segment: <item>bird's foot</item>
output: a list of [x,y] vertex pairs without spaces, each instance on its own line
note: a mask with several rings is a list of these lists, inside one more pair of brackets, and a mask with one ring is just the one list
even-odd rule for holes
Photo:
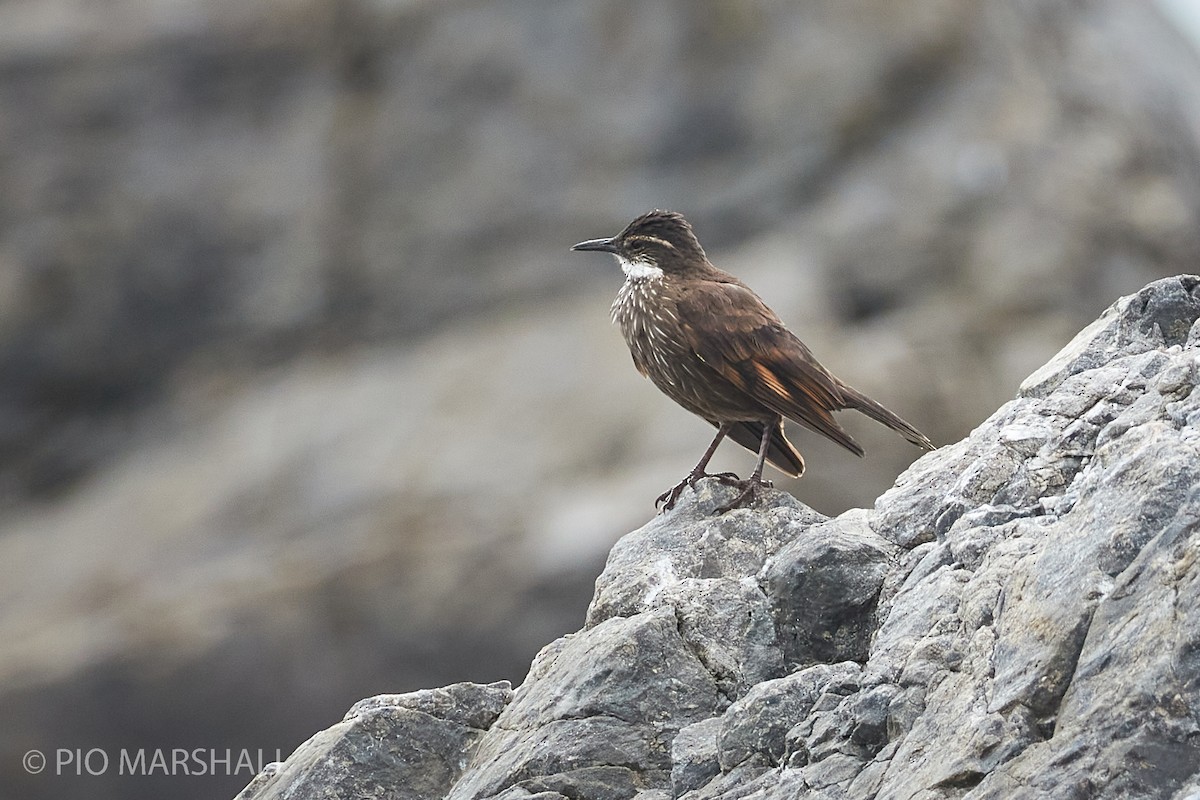
[[712,474],[701,471],[691,473],[680,482],[659,496],[655,502],[655,506],[662,511],[672,510],[685,488],[695,488],[696,483],[705,478],[715,478],[725,485],[741,486],[744,482],[735,473],[725,472]]
[[741,492],[730,502],[718,507],[715,511],[719,515],[751,503],[760,488],[774,488],[771,480],[764,480],[758,477],[753,477],[747,480],[721,481],[729,485],[741,488]]

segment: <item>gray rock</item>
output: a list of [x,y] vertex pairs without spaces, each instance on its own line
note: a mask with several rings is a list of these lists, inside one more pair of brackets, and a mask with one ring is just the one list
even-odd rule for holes
[[741,509],[715,517],[714,509],[734,496],[735,490],[714,480],[704,480],[673,511],[657,516],[644,527],[622,538],[612,549],[604,571],[597,580],[594,597],[588,613],[589,627],[612,616],[630,616],[657,606],[661,592],[685,579],[739,579],[756,575],[771,554],[807,526],[826,519],[783,492],[763,492],[758,499],[755,510]]
[[573,796],[631,796],[635,788],[669,787],[671,769],[670,746],[678,729],[716,714],[722,705],[716,683],[680,635],[674,610],[664,607],[626,618],[615,617],[550,645],[537,657],[524,684],[478,747],[465,773],[447,797],[461,799],[487,797],[515,784],[530,790],[552,789]]
[[512,698],[511,686],[505,681],[487,686],[465,683],[438,689],[424,690],[398,695],[379,695],[359,701],[347,712],[346,721],[371,715],[382,710],[397,708],[410,709],[444,721],[482,731],[490,727]]
[[[869,511],[852,511],[829,521],[769,491],[755,508],[711,516],[723,487],[707,481],[669,513],[619,542],[598,585],[587,628],[546,647],[509,703],[502,688],[479,689],[489,701],[470,715],[456,690],[371,700],[356,707],[357,718],[389,713],[384,754],[423,743],[445,747],[424,774],[450,798],[523,797],[544,793],[575,798],[683,797],[693,800],[828,798],[1186,797],[1200,779],[1200,694],[1200,340],[1190,337],[1200,315],[1200,280],[1187,276],[1153,283],[1133,298],[1124,298],[1032,380],[1023,395],[1003,407],[964,441],[925,458]],[[347,757],[343,722],[255,780],[245,796],[259,798],[285,784],[296,798],[331,796],[329,786],[378,785],[397,778],[385,758],[354,766]],[[784,661],[809,665],[781,676]]]
[[764,569],[762,580],[778,624],[785,659],[796,664],[850,660],[865,660],[870,639],[876,627],[874,611],[885,578],[890,568],[896,547],[872,531],[866,512],[849,512],[836,520],[811,526],[781,550]]
[[366,796],[385,796],[399,800],[430,800],[442,797],[459,777],[479,736],[492,724],[512,697],[511,687],[505,682],[487,686],[464,684],[400,695],[382,695],[358,702],[340,723],[317,734],[299,747],[286,761],[266,769],[238,795],[238,800],[272,800],[295,797],[351,800]]
[[702,787],[682,796],[690,800],[735,800],[754,797],[763,787],[774,783],[775,778],[771,769],[757,762],[745,762],[728,772],[724,772]]
[[555,774],[538,776],[513,785],[500,794],[491,796],[497,800],[515,800],[519,798],[535,798],[539,800],[554,800],[583,797],[598,800],[627,800],[641,794],[639,790],[640,783],[636,771],[626,767],[614,766],[590,766]]
[[1194,321],[1200,313],[1200,301],[1196,296],[1197,276],[1183,275],[1156,282],[1134,295],[1123,298],[1114,304],[1098,319],[1082,331],[1053,359],[1022,382],[1021,393],[1027,397],[1044,397],[1070,376],[1103,367],[1121,356],[1145,353],[1148,346],[1164,348],[1187,343],[1192,335]]
[[520,786],[513,786],[488,800],[569,800],[566,796],[554,791],[540,791],[532,792],[525,788]]
[[706,784],[721,772],[722,768],[719,759],[718,738],[724,724],[723,717],[714,716],[688,726],[680,730],[673,741],[671,755],[672,763],[671,786],[673,794],[677,797]]
[[845,694],[848,686],[857,688],[861,668],[852,661],[833,665],[816,664],[785,677],[760,683],[726,710],[722,717],[718,743],[719,762],[722,769],[728,771],[755,756],[761,756],[761,763],[777,765],[785,758],[785,737],[791,728],[803,722],[826,693]]
[[740,580],[730,578],[686,579],[662,592],[660,601],[674,608],[682,638],[713,677],[722,696],[729,701],[739,697],[757,683],[784,674],[783,650],[777,636],[775,620],[766,598],[754,579],[747,577]]
[[783,655],[769,601],[754,577],[783,543],[814,522],[825,518],[782,492],[763,492],[754,510],[742,509],[715,517],[713,509],[732,498],[735,490],[714,480],[704,480],[686,502],[617,542],[599,579],[588,615],[589,627],[615,616],[630,616],[666,606],[675,612],[681,637],[713,676],[723,697],[731,701],[756,683],[783,674]]

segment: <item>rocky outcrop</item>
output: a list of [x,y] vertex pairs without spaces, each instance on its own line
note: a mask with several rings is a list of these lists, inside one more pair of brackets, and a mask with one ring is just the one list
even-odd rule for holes
[[505,686],[455,686],[443,691],[433,712],[428,692],[364,701],[339,725],[319,734],[245,790],[239,800],[375,796],[477,798],[820,798],[1188,798],[1200,782],[1200,277],[1183,276],[1159,281],[1118,302],[1021,386],[1021,392],[964,440],[924,456],[872,508],[825,519],[784,493],[769,492],[752,508],[713,516],[730,491],[713,480],[615,546],[597,585],[584,629],[546,646],[511,699]]

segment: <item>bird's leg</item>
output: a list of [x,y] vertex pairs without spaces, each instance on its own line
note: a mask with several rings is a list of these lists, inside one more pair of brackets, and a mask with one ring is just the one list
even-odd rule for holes
[[731,485],[741,486],[742,490],[732,501],[716,509],[716,513],[721,514],[744,505],[752,501],[757,490],[761,487],[771,488],[774,484],[770,481],[761,479],[773,431],[780,424],[778,419],[769,424],[764,424],[763,434],[761,442],[756,466],[750,477],[744,481],[731,482]]
[[662,506],[662,510],[669,510],[673,508],[685,488],[694,487],[696,482],[705,477],[718,477],[722,482],[737,481],[737,476],[732,473],[721,473],[717,475],[710,475],[705,472],[705,468],[712,458],[721,442],[732,428],[732,423],[722,423],[710,445],[693,470],[679,483],[656,499],[656,507]]

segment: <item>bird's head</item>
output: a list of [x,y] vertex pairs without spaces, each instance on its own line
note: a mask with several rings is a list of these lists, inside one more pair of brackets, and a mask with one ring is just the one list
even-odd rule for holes
[[598,251],[611,253],[616,256],[626,274],[632,277],[659,277],[663,274],[678,274],[707,264],[707,258],[690,225],[681,214],[669,211],[655,210],[635,218],[620,234],[612,238],[588,240],[574,245],[571,249],[577,251]]

